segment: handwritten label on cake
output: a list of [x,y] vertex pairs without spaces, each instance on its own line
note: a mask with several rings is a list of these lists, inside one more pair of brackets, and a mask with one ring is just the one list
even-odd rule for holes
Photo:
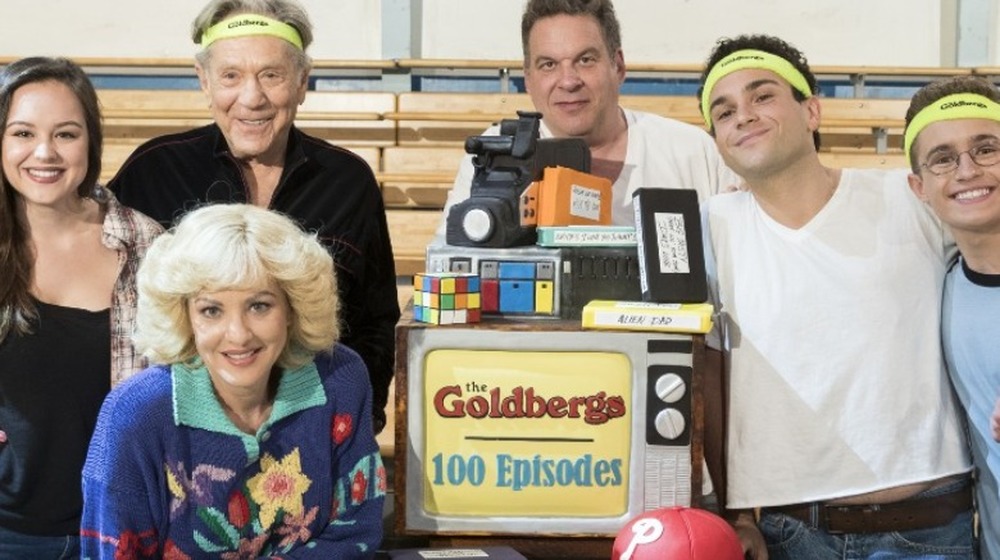
[[581,185],[573,184],[570,193],[570,215],[597,222],[600,218],[601,206],[600,190],[589,188]]
[[622,231],[624,230],[605,230],[601,231],[584,228],[573,228],[571,227],[554,231],[552,244],[557,245],[598,245],[602,244],[623,245],[634,245],[636,242],[636,235],[634,230]]
[[626,326],[635,327],[637,331],[641,327],[647,327],[653,330],[663,327],[671,327],[678,330],[689,331],[696,331],[701,327],[702,321],[700,317],[692,315],[662,315],[635,313],[631,313],[623,311],[599,311],[594,314],[594,324],[608,326]]
[[684,215],[679,213],[658,212],[654,214],[660,273],[676,273],[683,274],[690,273],[690,265],[687,247],[687,241]]

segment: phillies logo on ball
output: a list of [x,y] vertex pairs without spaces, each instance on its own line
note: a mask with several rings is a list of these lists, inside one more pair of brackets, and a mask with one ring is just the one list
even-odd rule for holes
[[633,534],[628,546],[620,557],[620,560],[631,560],[638,546],[652,543],[658,540],[663,534],[663,524],[658,520],[654,518],[646,518],[637,520],[632,526],[631,530]]
[[649,511],[636,516],[617,533],[612,553],[612,560],[744,560],[744,553],[741,544],[733,528],[722,518],[706,510],[676,506]]

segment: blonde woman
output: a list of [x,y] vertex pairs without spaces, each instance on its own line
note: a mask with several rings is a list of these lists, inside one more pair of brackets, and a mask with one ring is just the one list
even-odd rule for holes
[[140,269],[136,345],[155,365],[113,391],[104,403],[84,470],[83,554],[89,558],[148,557],[183,558],[285,556],[300,558],[372,558],[382,536],[381,518],[386,479],[371,424],[371,390],[364,364],[353,350],[338,344],[337,292],[332,259],[320,243],[284,216],[250,205],[211,205],[189,213],[175,228],[155,241]]

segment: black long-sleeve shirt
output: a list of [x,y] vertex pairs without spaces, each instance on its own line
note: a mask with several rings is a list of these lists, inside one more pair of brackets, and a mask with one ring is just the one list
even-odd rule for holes
[[[400,316],[396,290],[395,268],[382,197],[371,168],[356,154],[305,134],[293,127],[290,132],[284,170],[268,208],[294,218],[306,231],[315,232],[335,260],[341,306],[342,342],[358,352],[368,368],[373,388],[373,410],[378,431],[384,423],[389,385],[393,376],[394,354],[394,327]],[[108,185],[121,202],[146,214],[167,227],[186,212],[207,202],[249,202],[249,190],[239,163],[231,153],[219,128],[215,124],[185,132],[153,138],[136,149]]]

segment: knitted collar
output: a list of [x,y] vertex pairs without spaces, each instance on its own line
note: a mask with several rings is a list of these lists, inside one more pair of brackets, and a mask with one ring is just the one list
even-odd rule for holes
[[[208,370],[203,364],[193,368],[180,363],[171,365],[174,424],[242,437],[253,437],[240,431],[225,414],[215,394]],[[281,377],[270,417],[258,430],[258,438],[272,425],[284,418],[305,409],[326,404],[327,400],[315,363],[311,362],[293,370],[285,370]]]

